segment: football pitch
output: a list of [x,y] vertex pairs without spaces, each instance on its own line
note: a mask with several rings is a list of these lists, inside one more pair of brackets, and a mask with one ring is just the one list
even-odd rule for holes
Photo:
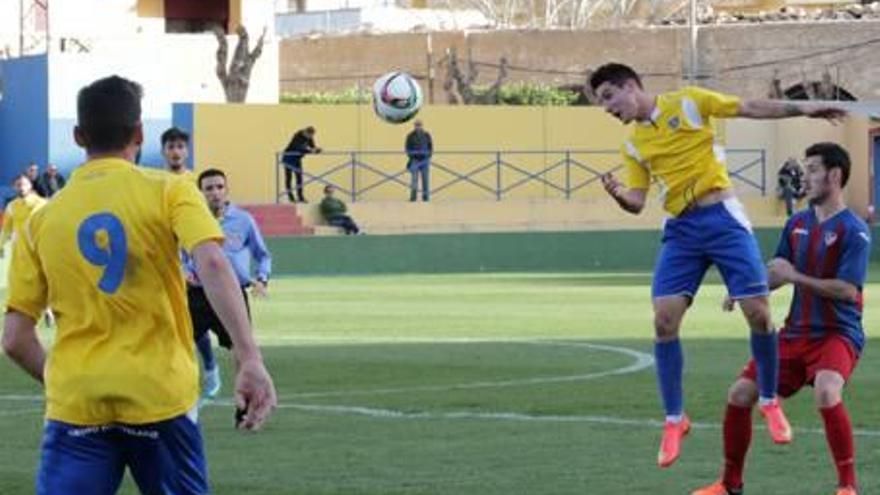
[[[697,426],[686,441],[678,464],[666,471],[655,467],[662,417],[653,372],[649,276],[642,274],[584,274],[503,274],[285,278],[272,281],[270,299],[253,302],[255,326],[279,393],[279,408],[263,431],[249,435],[232,429],[230,356],[219,349],[225,380],[220,400],[203,408],[201,416],[214,494],[499,494],[684,494],[717,478],[721,458],[721,419],[727,388],[748,358],[747,332],[742,315],[721,313],[722,286],[710,276],[682,328],[686,355],[686,408]],[[796,432],[792,446],[772,446],[758,416],[746,473],[746,494],[833,494],[836,478],[811,394],[802,392],[785,406]],[[4,358],[0,370],[0,494],[31,494],[42,426],[40,389]],[[862,493],[880,493],[880,363],[871,334],[880,321],[877,279],[865,288],[868,346],[846,395],[855,430]],[[774,317],[780,323],[788,307],[789,290],[774,294]],[[121,493],[137,493],[128,478]]]

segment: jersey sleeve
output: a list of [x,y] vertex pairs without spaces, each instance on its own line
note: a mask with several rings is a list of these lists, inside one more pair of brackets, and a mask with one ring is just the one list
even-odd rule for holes
[[626,184],[629,189],[648,189],[650,185],[650,174],[647,168],[643,164],[639,153],[631,141],[626,141],[621,151],[624,161],[626,172]]
[[698,87],[687,87],[684,93],[695,102],[701,114],[704,118],[712,117],[727,118],[736,117],[739,113],[741,103],[741,99],[737,96],[725,94]]
[[13,203],[10,203],[6,208],[3,215],[2,227],[2,231],[0,231],[0,247],[4,246],[9,239],[10,239],[12,234],[14,221],[13,216]]
[[868,263],[869,262],[871,238],[866,229],[860,228],[852,231],[841,254],[840,260],[835,278],[848,282],[856,286],[861,288],[865,282]]
[[191,181],[178,178],[169,179],[166,194],[167,208],[170,218],[172,229],[185,251],[191,252],[193,248],[203,241],[210,240],[222,241],[224,237],[222,230],[218,221],[211,215],[204,198]]
[[781,234],[781,236],[774,255],[774,258],[783,258],[793,263],[794,260],[791,243],[791,234],[793,222],[790,218],[786,223]]
[[7,302],[7,310],[13,310],[25,314],[38,322],[47,305],[48,295],[46,278],[40,261],[28,231],[28,224],[22,234],[17,236],[13,244],[13,252],[9,272],[9,292]]

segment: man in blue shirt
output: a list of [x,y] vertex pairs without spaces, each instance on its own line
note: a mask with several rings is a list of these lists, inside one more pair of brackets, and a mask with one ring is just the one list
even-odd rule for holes
[[[817,143],[806,150],[806,188],[811,206],[791,217],[784,228],[775,256],[769,267],[770,288],[775,289],[790,283],[794,286],[794,294],[784,328],[780,331],[778,395],[788,398],[806,385],[812,386],[814,399],[824,424],[826,437],[838,476],[836,495],[857,495],[852,423],[842,401],[843,389],[854,369],[865,344],[865,336],[862,324],[863,290],[870,253],[870,235],[867,225],[845,204],[843,189],[849,178],[851,158],[843,148],[833,143]],[[692,495],[725,495],[742,493],[744,464],[751,437],[751,410],[757,400],[755,361],[750,361],[730,390],[723,428],[725,462],[721,481],[696,491]],[[725,303],[725,310],[733,309],[729,298]]]
[[[250,310],[246,288],[251,288],[254,297],[266,297],[269,277],[271,273],[271,257],[254,218],[246,211],[229,202],[226,176],[220,169],[207,169],[198,176],[198,185],[205,197],[211,211],[220,223],[225,236],[223,250],[237,277],[249,314]],[[213,354],[209,330],[216,334],[220,346],[231,349],[232,341],[209,302],[196,274],[196,267],[193,259],[184,253],[184,260],[187,277],[189,306],[197,347],[202,359],[204,369],[203,396],[211,399],[218,394],[221,386],[219,368]],[[256,274],[252,277],[251,260],[257,263]]]

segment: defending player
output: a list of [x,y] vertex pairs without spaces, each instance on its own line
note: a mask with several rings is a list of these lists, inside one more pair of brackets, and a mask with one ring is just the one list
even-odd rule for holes
[[[855,453],[851,421],[842,400],[842,391],[857,363],[865,342],[862,324],[863,301],[862,294],[870,252],[870,238],[866,224],[845,204],[843,194],[850,172],[850,157],[843,148],[833,143],[817,143],[806,150],[807,191],[811,206],[793,216],[784,228],[775,257],[770,264],[770,288],[775,289],[790,283],[794,285],[794,293],[786,323],[781,331],[779,344],[780,364],[779,395],[789,397],[806,385],[812,385],[815,402],[824,423],[827,441],[838,475],[838,495],[856,495]],[[752,434],[751,411],[757,399],[755,363],[752,359],[729,391],[723,431],[725,461],[721,480],[705,488],[695,491],[693,495],[730,495],[743,493],[743,469]],[[732,301],[727,300],[725,309],[732,310]]]
[[841,110],[822,106],[770,101],[748,101],[695,87],[689,87],[655,96],[644,91],[639,75],[628,66],[613,63],[602,66],[592,74],[590,82],[600,104],[623,123],[636,122],[633,133],[622,150],[628,175],[626,186],[609,173],[602,177],[604,188],[624,210],[637,215],[644,208],[648,188],[652,179],[658,184],[665,210],[672,216],[664,224],[662,245],[655,268],[652,291],[654,310],[656,372],[666,417],[658,458],[659,467],[669,467],[679,458],[681,441],[690,429],[690,421],[684,412],[682,387],[683,357],[679,336],[681,322],[709,266],[714,263],[718,267],[732,297],[739,302],[751,331],[751,349],[756,362],[760,409],[775,443],[791,442],[791,430],[776,397],[778,365],[777,336],[771,320],[766,273],[759,249],[742,205],[736,200],[723,160],[723,152],[715,144],[711,118],[718,117],[782,118],[803,115],[826,118],[840,118],[846,114]]
[[[38,381],[46,383],[46,421],[35,491],[40,495],[80,493],[110,494],[116,491],[127,467],[143,493],[203,494],[208,492],[203,446],[197,421],[198,375],[178,249],[182,245],[194,255],[204,289],[233,340],[238,369],[235,394],[237,407],[245,409],[242,428],[258,429],[276,404],[275,390],[254,340],[237,283],[220,245],[223,234],[193,184],[166,173],[137,167],[132,162],[143,140],[140,85],[116,76],[96,81],[80,91],[77,99],[78,121],[74,133],[75,141],[87,151],[88,161],[77,169],[63,192],[32,215],[14,247],[2,347],[9,357]],[[35,331],[35,320],[48,305],[56,312],[58,330],[48,359]]]
[[4,257],[6,244],[9,240],[13,240],[19,235],[27,220],[33,212],[45,205],[47,201],[35,193],[33,189],[33,185],[27,175],[22,174],[15,178],[14,187],[18,196],[7,205],[3,216],[2,233],[0,233],[0,258]]

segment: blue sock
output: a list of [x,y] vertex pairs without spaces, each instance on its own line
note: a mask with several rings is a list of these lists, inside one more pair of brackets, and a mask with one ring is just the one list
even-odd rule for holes
[[667,342],[655,342],[654,352],[656,361],[656,371],[661,398],[667,416],[675,416],[683,414],[683,400],[682,381],[684,361],[681,344],[679,339]]
[[764,333],[758,333],[753,331],[751,334],[751,351],[756,363],[759,392],[760,398],[765,399],[771,399],[775,397],[777,393],[778,379],[778,334],[774,331],[768,334]]
[[216,367],[216,363],[212,348],[212,344],[210,334],[207,332],[199,338],[196,342],[197,349],[202,358],[203,367],[206,371]]

